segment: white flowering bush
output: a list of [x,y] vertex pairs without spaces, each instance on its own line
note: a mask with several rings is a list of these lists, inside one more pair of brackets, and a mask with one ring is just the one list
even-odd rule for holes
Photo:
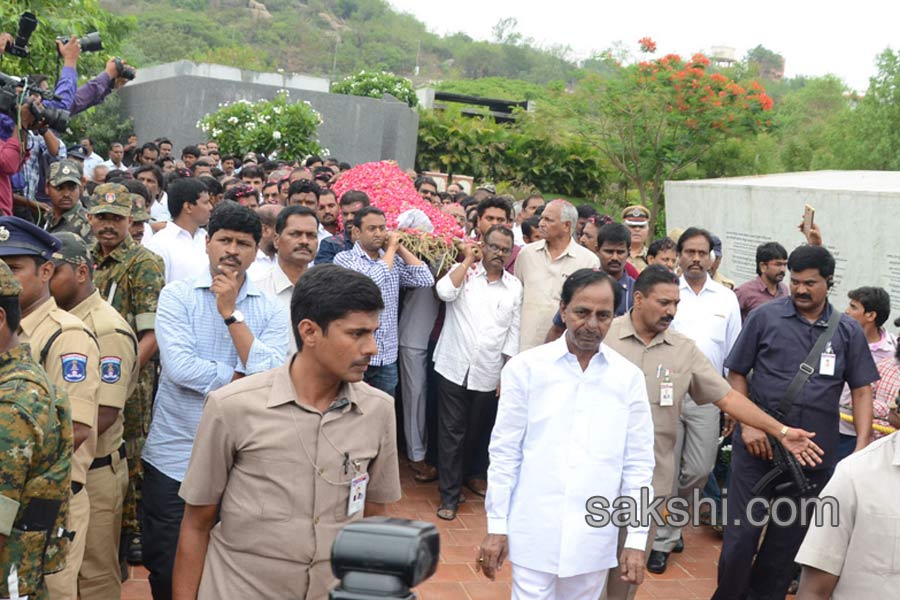
[[317,139],[317,127],[323,122],[320,114],[307,102],[291,102],[287,90],[281,90],[273,100],[260,100],[256,103],[245,100],[222,104],[217,111],[206,115],[197,124],[198,128],[218,143],[222,154],[242,155],[248,152],[257,152],[287,160],[300,160],[312,154],[320,154],[322,150]]
[[334,93],[362,96],[376,98],[381,98],[385,93],[389,94],[413,107],[417,106],[417,97],[409,79],[385,71],[377,72],[363,70],[356,74],[347,77],[340,81],[333,84],[331,90]]

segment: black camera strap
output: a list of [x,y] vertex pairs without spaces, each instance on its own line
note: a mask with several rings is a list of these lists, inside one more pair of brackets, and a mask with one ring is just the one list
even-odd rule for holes
[[806,383],[814,372],[824,350],[833,337],[839,324],[842,313],[832,307],[832,314],[828,321],[825,331],[821,333],[810,351],[799,367],[779,405],[778,410],[782,418],[786,417],[793,403]]

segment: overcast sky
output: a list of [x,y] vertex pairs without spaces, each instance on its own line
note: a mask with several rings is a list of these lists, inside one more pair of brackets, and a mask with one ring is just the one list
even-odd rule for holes
[[835,74],[857,91],[866,91],[869,77],[875,73],[875,57],[887,47],[900,48],[900,4],[889,0],[857,0],[840,4],[832,1],[809,2],[794,0],[744,2],[699,0],[680,2],[654,0],[609,2],[582,0],[558,0],[537,2],[533,0],[387,0],[398,10],[413,14],[435,33],[443,34],[461,31],[476,39],[490,40],[493,26],[501,19],[512,16],[518,20],[518,32],[542,45],[564,44],[573,47],[573,58],[580,59],[622,40],[637,55],[637,40],[645,36],[651,36],[658,44],[657,57],[672,52],[688,56],[697,51],[709,52],[712,46],[729,46],[735,48],[738,58],[742,58],[748,49],[760,44],[785,56],[785,76]]

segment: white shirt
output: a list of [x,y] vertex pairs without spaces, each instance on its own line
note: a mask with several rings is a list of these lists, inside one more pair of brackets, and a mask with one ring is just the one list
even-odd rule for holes
[[738,300],[733,291],[715,281],[708,275],[705,283],[699,294],[695,294],[682,274],[679,285],[680,299],[675,317],[671,325],[673,329],[691,338],[710,361],[717,372],[724,375],[724,362],[731,350],[741,331],[741,315]]
[[[555,341],[523,352],[509,360],[501,375],[501,396],[491,440],[486,505],[488,534],[508,534],[510,562],[527,568],[568,577],[617,566],[618,528],[610,525],[594,528],[586,523],[586,501],[598,495],[610,501],[626,495],[640,502],[641,489],[646,487],[652,499],[651,481],[654,468],[654,431],[644,376],[637,367],[603,343],[584,372],[568,349],[565,335]],[[645,550],[649,527],[628,528],[625,547]]]
[[169,222],[145,244],[147,248],[162,257],[165,265],[165,281],[191,280],[209,271],[209,259],[206,252],[206,230],[200,227],[193,236],[187,231],[173,222]]
[[258,248],[256,257],[254,263],[247,269],[247,276],[254,282],[263,278],[272,270],[276,262],[275,258],[271,258]]
[[92,154],[84,159],[83,164],[83,168],[84,174],[87,179],[91,179],[93,176],[93,172],[95,167],[103,163],[104,161],[102,157],[95,153],[90,153]]
[[156,222],[166,222],[171,221],[171,215],[168,208],[167,192],[163,192],[158,199],[151,204],[150,209],[151,219]]
[[900,583],[900,505],[897,500],[900,495],[900,434],[895,433],[876,441],[839,462],[831,479],[819,494],[820,498],[832,498],[839,508],[833,518],[830,507],[820,513],[824,518],[824,527],[810,526],[795,561],[840,577],[831,597],[834,600],[847,600],[885,598],[896,598]]
[[114,163],[111,159],[109,159],[99,164],[106,167],[110,170],[122,170],[124,171],[128,169],[124,164],[120,162],[119,164]]
[[332,234],[325,229],[323,225],[319,222],[317,233],[317,242],[320,243],[324,240],[332,236]]
[[455,288],[450,278],[452,273],[464,266],[458,263],[436,285],[437,296],[447,303],[445,321],[434,352],[435,370],[446,379],[458,385],[465,383],[467,390],[490,392],[496,389],[503,364],[502,355],[513,356],[518,352],[522,297],[522,285],[518,279],[504,270],[500,280],[489,282],[482,261],[469,268],[461,287]]
[[[251,278],[251,280],[260,291],[276,298],[284,306],[289,314],[294,285],[283,271],[276,261],[272,261],[270,268],[257,279]],[[288,345],[289,356],[292,356],[297,350],[296,340],[291,327],[287,332],[289,338]],[[250,272],[248,269],[248,277],[250,277]]]

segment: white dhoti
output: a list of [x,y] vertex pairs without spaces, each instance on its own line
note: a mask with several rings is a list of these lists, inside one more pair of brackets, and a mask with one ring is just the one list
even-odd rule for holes
[[538,571],[511,563],[512,569],[512,600],[597,600],[602,593],[607,577],[608,570],[603,570],[567,577],[560,577],[555,574]]

